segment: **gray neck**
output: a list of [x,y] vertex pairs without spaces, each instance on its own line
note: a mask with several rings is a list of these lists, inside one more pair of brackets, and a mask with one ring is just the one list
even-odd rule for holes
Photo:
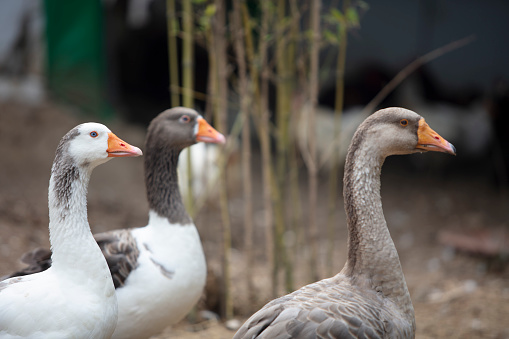
[[377,146],[361,141],[348,154],[345,166],[344,183],[344,196],[349,234],[348,245],[348,258],[342,273],[351,278],[368,284],[370,288],[374,289],[403,307],[403,312],[408,315],[409,320],[414,319],[414,313],[413,308],[396,249],[390,235],[383,213],[380,192],[380,182],[381,168],[385,159]]
[[106,262],[100,250],[91,233],[87,215],[87,189],[92,169],[77,167],[69,163],[57,162],[53,166],[48,195],[49,201],[49,215],[50,221],[49,225],[52,254],[52,267],[64,269],[82,271],[86,270],[107,269]]
[[156,212],[159,216],[167,218],[171,224],[177,224],[186,225],[192,222],[192,221],[185,208],[180,192],[179,188],[177,168],[180,150],[166,147],[151,147],[147,144],[145,155],[145,181],[147,192],[147,197],[150,209]]

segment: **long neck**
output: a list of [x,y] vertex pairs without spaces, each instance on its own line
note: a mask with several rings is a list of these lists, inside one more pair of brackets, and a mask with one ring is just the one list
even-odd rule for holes
[[149,208],[160,216],[167,218],[171,224],[178,224],[185,225],[191,223],[192,221],[185,208],[179,189],[177,167],[180,150],[166,147],[151,147],[147,146],[145,157],[145,179]]
[[344,179],[344,196],[349,234],[348,243],[348,258],[342,273],[354,279],[358,279],[360,283],[367,283],[378,292],[382,292],[384,296],[393,300],[403,307],[409,319],[413,319],[413,308],[402,270],[397,251],[391,238],[383,213],[380,192],[380,180],[381,170],[385,157],[381,155],[377,146],[362,141],[355,146],[351,148],[346,161]]
[[98,272],[107,269],[106,262],[100,250],[91,233],[87,217],[87,189],[92,169],[79,168],[73,165],[66,165],[56,162],[52,170],[49,188],[49,215],[50,221],[49,225],[52,254],[52,266],[56,269],[63,268],[67,270],[89,270]]

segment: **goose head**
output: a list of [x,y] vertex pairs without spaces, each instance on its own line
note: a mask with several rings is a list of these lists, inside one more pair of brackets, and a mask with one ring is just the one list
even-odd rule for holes
[[[408,154],[431,151],[442,152],[455,155],[456,151],[454,146],[429,127],[424,118],[412,111],[406,109],[395,107],[380,110],[374,113],[362,123],[358,130],[359,136],[363,135],[372,142],[372,146],[378,148],[381,154],[385,156],[400,154]],[[362,137],[357,139],[363,139]]]
[[67,153],[76,165],[90,168],[91,169],[109,160],[114,157],[132,157],[142,155],[142,151],[138,148],[127,143],[119,138],[104,125],[90,122],[79,125],[67,133],[62,139],[57,150],[57,157],[63,153]]
[[225,144],[225,137],[208,124],[205,119],[194,110],[189,108],[181,107],[176,107],[160,113],[157,117],[153,119],[149,126],[147,136],[147,144],[153,144],[154,146],[165,147],[169,145],[177,149],[181,150],[198,142]]

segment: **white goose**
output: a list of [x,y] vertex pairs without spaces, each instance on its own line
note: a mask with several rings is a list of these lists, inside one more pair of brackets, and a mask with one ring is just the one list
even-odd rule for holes
[[[195,110],[182,107],[176,107],[163,112],[153,119],[148,129],[145,146],[145,180],[150,211],[148,225],[140,228],[116,230],[95,235],[96,240],[101,248],[110,268],[116,289],[119,309],[118,323],[112,338],[123,339],[148,338],[163,331],[167,327],[181,320],[197,302],[202,294],[206,278],[206,263],[199,235],[192,220],[186,211],[179,191],[177,167],[180,152],[185,148],[198,142],[225,143],[224,136],[211,127]],[[26,269],[12,275],[17,275],[45,269],[51,264],[48,252],[37,249],[27,256],[24,261],[32,265]]]
[[46,271],[20,277],[11,278],[0,282],[0,339],[19,338],[110,338],[117,322],[117,303],[113,285],[107,264],[91,233],[87,218],[86,195],[90,176],[94,168],[114,157],[138,156],[142,154],[141,150],[126,143],[114,135],[106,126],[96,123],[85,123],[74,128],[62,138],[57,148],[49,185],[49,227],[53,266]]

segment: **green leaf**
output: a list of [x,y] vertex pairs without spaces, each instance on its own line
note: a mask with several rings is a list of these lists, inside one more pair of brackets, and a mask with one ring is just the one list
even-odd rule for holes
[[349,7],[346,12],[346,16],[347,20],[349,26],[354,27],[359,27],[359,17],[357,11],[354,7]]
[[330,31],[329,30],[325,30],[323,31],[323,35],[325,39],[325,40],[334,45],[338,44],[339,42],[338,36]]
[[204,15],[210,18],[211,17],[215,15],[216,11],[216,5],[214,4],[210,4],[205,8]]
[[341,24],[342,23],[344,22],[345,18],[342,12],[335,8],[332,8],[331,10],[331,14],[334,19],[336,19],[336,22]]

